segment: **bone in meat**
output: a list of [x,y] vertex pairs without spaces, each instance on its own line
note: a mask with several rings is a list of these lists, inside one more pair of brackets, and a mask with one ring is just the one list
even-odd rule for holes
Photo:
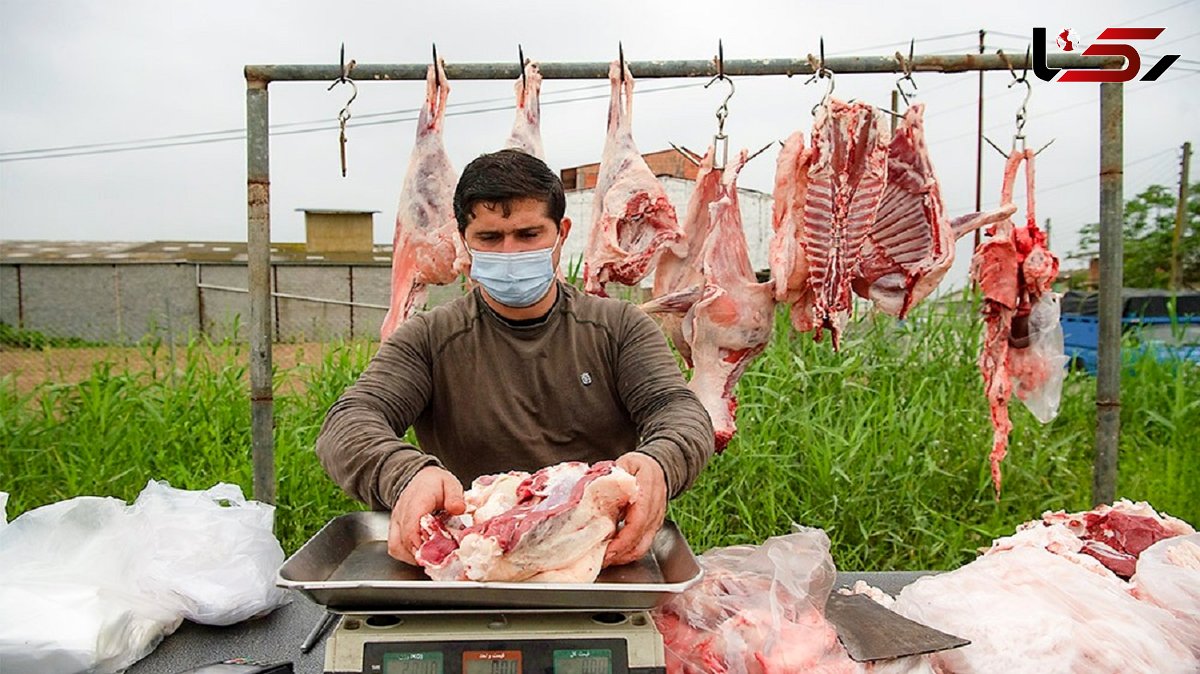
[[911,308],[932,292],[953,264],[956,240],[974,230],[1011,216],[1016,210],[1011,203],[989,213],[973,213],[950,221],[945,217],[943,201],[925,141],[922,119],[924,104],[915,104],[908,109],[896,129],[888,150],[887,181],[874,223],[862,248],[859,269],[853,284],[856,294],[872,300],[877,309],[902,319]]
[[517,149],[544,160],[544,152],[540,130],[540,89],[542,81],[538,64],[530,61],[524,65],[524,77],[518,79],[515,84],[516,104],[516,114],[511,134],[505,147]]
[[770,339],[774,316],[774,296],[772,282],[759,283],[751,265],[739,209],[736,182],[738,173],[747,161],[747,153],[744,149],[723,172],[718,200],[709,206],[713,229],[704,245],[702,270],[704,281],[702,296],[685,317],[684,335],[690,346],[695,369],[689,384],[709,413],[714,425],[716,450],[723,450],[736,430],[734,419],[737,403],[734,387],[751,361],[761,353]]
[[381,328],[381,339],[386,340],[396,327],[423,306],[427,295],[427,284],[449,284],[457,278],[456,261],[460,254],[461,245],[453,209],[453,198],[457,177],[443,144],[442,133],[446,102],[450,89],[440,62],[429,67],[426,78],[427,88],[425,105],[420,109],[415,143],[401,191],[394,230],[390,306]]
[[805,146],[803,132],[795,132],[785,141],[778,157],[773,196],[772,224],[773,234],[769,244],[768,257],[776,300],[791,306],[790,316],[793,327],[799,332],[808,332],[814,329],[815,296],[809,277],[809,266],[802,239],[803,217],[808,187],[808,170],[813,151]]
[[620,64],[613,62],[610,67],[611,94],[607,136],[601,160],[593,204],[593,224],[585,253],[584,270],[585,289],[588,293],[605,296],[605,283],[612,281],[634,286],[646,275],[661,246],[675,242],[681,235],[674,210],[662,186],[639,153],[632,138],[632,92],[635,81],[626,67],[622,84]]
[[834,348],[838,348],[840,337],[852,310],[851,283],[855,274],[861,248],[874,222],[886,179],[889,133],[882,115],[868,104],[831,100],[818,111],[813,132],[813,155],[809,171],[801,241],[807,256],[810,283],[815,295],[816,339],[825,327],[831,331]]
[[1001,485],[1000,463],[1005,456],[1012,425],[1008,413],[1007,404],[1014,391],[1014,382],[1018,383],[1017,393],[1024,397],[1044,384],[1051,375],[1052,364],[1044,362],[1028,348],[1029,316],[1042,295],[1050,291],[1050,284],[1057,275],[1058,259],[1046,249],[1046,236],[1037,226],[1034,211],[1034,189],[1033,150],[1013,150],[1006,163],[1001,200],[1002,206],[1011,204],[1016,174],[1021,163],[1025,161],[1027,198],[1026,226],[1020,228],[1007,218],[988,228],[989,238],[976,249],[971,266],[971,276],[979,285],[984,297],[982,312],[987,327],[979,362],[994,428],[993,447],[990,457],[992,479],[998,499]]

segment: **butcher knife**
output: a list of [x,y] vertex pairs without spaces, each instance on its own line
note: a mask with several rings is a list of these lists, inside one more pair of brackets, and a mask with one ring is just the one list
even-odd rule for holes
[[859,594],[842,595],[835,590],[830,596],[826,605],[826,618],[835,626],[839,639],[851,658],[858,662],[867,662],[929,653],[956,648],[970,644],[968,640],[948,634],[908,619],[888,609],[865,595]]

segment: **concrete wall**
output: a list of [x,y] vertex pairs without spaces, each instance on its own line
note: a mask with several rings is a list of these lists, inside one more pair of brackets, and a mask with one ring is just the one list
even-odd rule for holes
[[0,265],[0,321],[11,326],[18,326],[20,321],[19,288],[18,267],[14,265]]

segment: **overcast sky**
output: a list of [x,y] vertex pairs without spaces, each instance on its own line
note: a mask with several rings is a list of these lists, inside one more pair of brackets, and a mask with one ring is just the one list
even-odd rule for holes
[[[988,29],[988,48],[1023,53],[1033,26],[1072,30],[1085,45],[1108,26],[1166,27],[1156,42],[1137,44],[1143,55],[1181,54],[1183,58],[1156,82],[1125,85],[1125,194],[1127,199],[1150,183],[1176,183],[1181,143],[1200,139],[1200,0],[952,3],[912,0],[903,3],[760,1],[615,2],[603,3],[461,1],[440,3],[320,1],[0,0],[0,239],[105,240],[246,240],[244,64],[336,63],[340,42],[358,63],[426,63],[433,41],[447,62],[516,62],[517,44],[538,61],[609,61],[621,40],[629,60],[708,59],[722,38],[727,59],[803,57],[824,37],[827,55],[891,54],[915,37],[917,54],[975,52],[978,29]],[[303,241],[302,207],[376,210],[375,240],[390,243],[397,197],[413,141],[415,109],[423,100],[423,83],[362,83],[351,111],[354,121],[374,124],[349,128],[349,178],[340,177],[335,119],[348,91],[313,82],[270,85],[271,122],[276,131],[318,131],[273,136],[271,143],[272,240]],[[1033,89],[1025,131],[1031,145],[1054,144],[1037,158],[1037,218],[1052,218],[1052,248],[1061,255],[1076,250],[1079,225],[1098,219],[1098,84],[1043,83],[1030,73]],[[973,211],[977,74],[917,73],[918,101],[926,103],[927,135],[949,214]],[[726,89],[703,89],[704,80],[643,80],[635,91],[634,137],[643,153],[682,144],[701,151],[715,132],[714,112]],[[823,94],[824,84],[804,85],[804,77],[739,78],[726,127],[732,146],[755,148],[812,126],[811,108]],[[543,133],[548,162],[555,169],[598,161],[605,136],[606,82],[553,80],[543,88]],[[502,145],[512,124],[511,82],[454,81],[445,133],[446,147],[456,167]],[[1008,149],[1024,87],[1008,88],[1008,72],[985,76],[985,134]],[[843,75],[836,79],[836,95],[888,106],[895,76]],[[741,186],[770,191],[776,150],[770,150],[744,170]],[[984,145],[984,207],[997,204],[1003,157]],[[113,142],[163,139],[156,144],[193,143],[129,151]],[[960,245],[952,281],[962,278],[971,247]],[[1157,59],[1143,57],[1143,73]]]

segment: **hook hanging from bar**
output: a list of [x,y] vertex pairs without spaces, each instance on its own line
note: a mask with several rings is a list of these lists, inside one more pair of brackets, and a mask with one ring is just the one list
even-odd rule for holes
[[621,41],[619,41],[619,57],[620,77],[620,81],[622,85],[626,82],[625,72],[625,61],[623,51],[623,45]]
[[345,51],[343,42],[340,50],[339,65],[340,76],[326,89],[330,91],[339,84],[345,83],[351,86],[352,94],[338,114],[339,130],[339,147],[342,177],[346,177],[347,173],[346,156],[346,146],[347,140],[346,131],[346,125],[351,116],[350,107],[357,95],[357,87],[355,83],[350,77],[351,72],[356,64],[356,61],[352,59],[347,63],[345,59]]
[[714,60],[718,73],[704,86],[707,88],[721,79],[729,84],[729,91],[722,103],[715,112],[718,123],[718,129],[713,141],[714,147],[714,168],[720,170],[726,166],[728,150],[728,138],[724,131],[724,125],[728,115],[728,104],[735,91],[734,82],[724,74],[723,43],[719,39],[718,48],[718,53]]
[[518,47],[519,53],[519,70],[522,83],[522,91],[524,92],[527,87],[527,78],[525,72],[525,67],[527,62],[523,54],[523,48],[519,43]]
[[895,54],[895,57],[898,61],[904,75],[896,81],[896,88],[899,94],[904,101],[906,106],[911,104],[910,98],[910,94],[904,90],[903,83],[906,81],[911,84],[913,90],[911,97],[915,97],[918,88],[916,83],[912,76],[913,68],[913,59],[915,42],[915,38],[910,40],[910,48],[907,60],[898,50]]
[[439,89],[442,85],[441,78],[438,67],[439,61],[437,52],[436,43],[432,43],[432,61],[434,68],[435,86]]
[[824,47],[823,37],[820,37],[819,50],[820,56],[819,60],[810,53],[807,55],[807,59],[814,73],[804,82],[807,84],[822,78],[829,78],[829,86],[821,101],[814,105],[811,112],[815,115],[817,108],[828,103],[832,96],[835,84],[834,79],[834,73],[825,66]]

